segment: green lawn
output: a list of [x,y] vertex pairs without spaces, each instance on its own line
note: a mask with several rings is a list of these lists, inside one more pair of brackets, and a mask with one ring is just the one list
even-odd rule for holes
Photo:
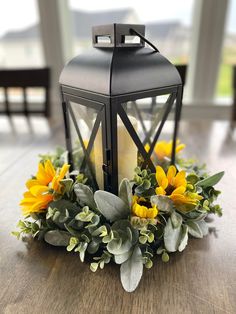
[[219,96],[231,96],[232,94],[232,65],[228,64],[222,64],[220,67],[219,77],[217,86],[216,95]]

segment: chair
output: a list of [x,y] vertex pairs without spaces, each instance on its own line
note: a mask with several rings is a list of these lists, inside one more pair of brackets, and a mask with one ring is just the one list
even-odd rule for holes
[[[0,114],[5,114],[9,115],[14,114],[23,114],[27,115],[32,114],[42,114],[46,117],[50,117],[50,101],[49,97],[50,79],[50,68],[44,68],[42,69],[16,69],[0,70],[0,85],[4,90],[4,104],[5,108],[0,111]],[[37,87],[45,88],[45,99],[43,103],[43,108],[39,110],[35,110],[29,109],[29,103],[27,99],[27,88],[39,88]],[[21,88],[23,91],[23,110],[11,110],[9,100],[9,96],[8,89],[11,88]]]

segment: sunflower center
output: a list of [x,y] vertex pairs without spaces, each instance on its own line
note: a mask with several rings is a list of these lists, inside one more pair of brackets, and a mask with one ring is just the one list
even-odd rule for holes
[[149,202],[145,201],[140,201],[137,203],[141,206],[144,206],[148,208],[148,207],[152,207],[150,206],[151,204]]
[[175,187],[169,184],[167,188],[166,189],[166,193],[167,195],[171,195],[172,193],[175,189]]

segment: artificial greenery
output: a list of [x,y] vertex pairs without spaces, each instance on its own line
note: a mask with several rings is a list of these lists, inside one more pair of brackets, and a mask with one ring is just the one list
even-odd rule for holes
[[168,167],[164,158],[156,169],[156,173],[152,173],[149,169],[136,168],[133,180],[123,179],[120,184],[118,196],[102,190],[92,191],[84,175],[77,172],[68,173],[69,167],[66,163],[66,152],[58,149],[55,155],[42,155],[37,174],[25,184],[28,188],[21,203],[22,209],[25,216],[18,224],[19,231],[12,233],[19,238],[27,234],[55,246],[64,246],[68,252],[77,252],[81,261],[90,260],[90,270],[94,272],[99,268],[103,269],[105,265],[112,261],[120,265],[121,281],[125,290],[130,292],[135,290],[143,274],[143,266],[149,269],[153,266],[153,260],[155,256],[160,256],[163,262],[168,262],[171,254],[177,251],[181,252],[187,247],[189,236],[200,238],[208,234],[208,228],[207,218],[209,214],[222,215],[220,206],[214,203],[220,192],[213,188],[223,176],[223,171],[209,177],[204,168],[200,167],[195,163],[178,159],[176,165]]

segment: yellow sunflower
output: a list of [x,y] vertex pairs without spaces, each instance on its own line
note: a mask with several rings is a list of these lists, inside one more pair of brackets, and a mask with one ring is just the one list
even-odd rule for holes
[[158,212],[156,205],[152,206],[151,203],[144,198],[143,197],[139,197],[135,195],[134,197],[133,195],[132,210],[133,214],[138,217],[143,218],[154,218],[157,216]]
[[[183,170],[177,173],[176,167],[172,165],[168,168],[167,175],[164,171],[162,167],[158,166],[156,168],[156,178],[158,185],[156,189],[156,195],[166,195],[171,198],[174,204],[178,207],[184,205],[184,204],[189,205],[196,205],[198,201],[202,199],[202,196],[192,192],[186,191],[187,185],[186,174]],[[184,209],[188,211],[188,206]],[[180,207],[183,209],[185,208]]]
[[39,163],[38,170],[37,174],[36,174],[35,178],[31,179],[26,182],[26,186],[28,189],[28,191],[24,193],[24,197],[19,204],[21,205],[23,214],[27,215],[33,212],[40,212],[46,209],[49,202],[53,200],[53,193],[61,194],[62,192],[63,186],[60,182],[65,176],[68,171],[70,166],[68,164],[64,164],[62,168],[56,170],[50,160],[48,160],[43,163]]
[[[157,157],[160,161],[164,159],[166,157],[170,158],[172,153],[172,149],[173,141],[165,142],[167,141],[158,141],[154,148],[154,151]],[[176,154],[178,153],[185,148],[185,144],[181,144],[179,139],[176,142]],[[150,145],[148,144],[145,145],[145,150],[148,152],[150,148]]]

